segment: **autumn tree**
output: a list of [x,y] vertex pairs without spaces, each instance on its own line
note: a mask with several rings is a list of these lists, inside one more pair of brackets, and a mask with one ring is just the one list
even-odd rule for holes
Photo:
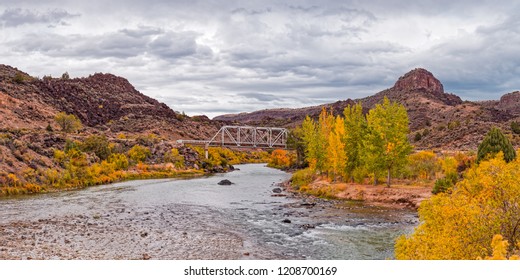
[[353,181],[355,173],[359,173],[361,168],[363,169],[362,153],[364,152],[363,140],[366,136],[367,130],[367,125],[361,104],[358,103],[354,105],[349,105],[345,108],[343,113],[344,117],[345,131],[344,140],[345,150],[347,162],[345,168],[346,173]]
[[441,193],[422,202],[419,211],[420,224],[410,236],[402,236],[396,241],[395,253],[397,259],[471,259],[484,258],[493,254],[498,245],[492,245],[494,236],[500,234],[507,243],[498,244],[502,247],[500,255],[507,257],[517,253],[520,249],[520,180],[520,163],[518,159],[507,163],[504,159],[502,152],[499,152],[496,157],[470,168],[465,174],[465,178],[453,187],[451,194]]
[[332,131],[335,119],[332,113],[332,111],[328,112],[324,106],[319,116],[317,130],[318,131],[316,139],[317,143],[317,156],[318,154],[317,163],[317,169],[321,172],[327,171],[331,168],[326,164],[328,164],[327,155],[327,151],[329,148],[329,143],[328,139],[329,135]]
[[326,165],[332,178],[340,177],[344,177],[346,169],[347,157],[345,150],[345,144],[343,141],[345,137],[345,127],[343,119],[339,115],[335,119],[334,124],[328,136],[328,149],[326,150],[327,158],[327,163]]
[[331,132],[334,121],[334,117],[331,112],[328,112],[324,106],[319,116],[318,122],[316,122],[307,116],[302,124],[302,136],[305,147],[306,158],[312,171],[324,172],[327,168],[327,162],[326,155],[327,157],[328,139],[329,133]]
[[286,150],[279,149],[275,149],[277,150],[272,151],[268,165],[270,167],[281,168],[285,168],[289,167],[291,162],[288,154]]
[[72,114],[67,114],[64,112],[60,112],[54,118],[56,122],[60,127],[62,131],[69,133],[71,132],[75,132],[81,129],[82,128],[82,124],[78,117]]
[[511,143],[507,137],[503,134],[499,128],[493,127],[488,133],[480,144],[478,148],[477,157],[477,163],[484,159],[490,157],[494,157],[497,153],[501,151],[503,152],[504,160],[508,162],[516,158],[516,153]]
[[387,186],[389,187],[391,183],[391,173],[406,163],[407,156],[411,151],[411,146],[408,141],[407,136],[409,130],[408,126],[409,120],[405,107],[395,102],[390,102],[386,96],[382,103],[375,106],[375,108],[371,109],[367,115],[368,134],[364,141],[366,166],[374,175],[374,183],[377,184],[377,176],[385,170],[387,174]]

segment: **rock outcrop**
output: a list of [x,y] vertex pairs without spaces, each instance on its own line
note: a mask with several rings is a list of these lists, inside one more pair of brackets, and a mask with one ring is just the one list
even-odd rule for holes
[[444,89],[442,83],[438,79],[434,77],[432,73],[424,69],[420,68],[416,68],[402,76],[398,79],[393,88],[394,89],[400,91],[405,91],[424,90],[439,94],[444,93]]
[[502,96],[499,101],[496,107],[500,110],[504,111],[517,116],[520,115],[520,91],[516,91],[509,93]]

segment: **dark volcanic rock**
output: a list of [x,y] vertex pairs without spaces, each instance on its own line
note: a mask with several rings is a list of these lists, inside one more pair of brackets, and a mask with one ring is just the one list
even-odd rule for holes
[[223,179],[225,180],[220,180],[222,181],[218,182],[218,185],[230,185],[234,184],[230,181],[226,179]]
[[166,105],[139,92],[125,79],[111,74],[107,74],[97,73],[86,78],[66,79],[56,79],[36,80],[32,82],[42,92],[43,96],[51,104],[53,99],[61,101],[53,103],[59,110],[71,114],[75,114],[81,119],[83,123],[89,126],[94,126],[107,123],[111,120],[116,120],[124,116],[132,114],[136,116],[151,115],[158,117],[167,118],[173,120],[177,120],[177,114]]
[[271,191],[274,193],[281,193],[282,191],[282,189],[280,188],[275,188]]

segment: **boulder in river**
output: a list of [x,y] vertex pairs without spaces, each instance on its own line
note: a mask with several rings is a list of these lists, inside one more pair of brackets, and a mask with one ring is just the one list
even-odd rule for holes
[[291,223],[291,220],[287,219],[282,220],[283,223]]
[[275,188],[271,191],[274,193],[281,193],[282,191],[282,189],[280,188]]
[[218,185],[229,185],[233,184],[232,182],[226,179],[223,179],[225,180],[220,180],[222,181],[218,182]]

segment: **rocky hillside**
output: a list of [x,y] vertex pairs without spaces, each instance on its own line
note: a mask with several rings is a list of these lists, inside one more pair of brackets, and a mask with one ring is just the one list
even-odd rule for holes
[[[95,135],[106,137],[112,150],[116,153],[125,153],[136,144],[149,148],[148,164],[162,163],[165,156],[173,147],[177,147],[184,158],[184,166],[193,168],[198,159],[190,148],[178,147],[174,139],[206,139],[213,136],[221,125],[203,116],[191,118],[174,111],[164,104],[144,95],[135,89],[126,79],[109,74],[95,74],[85,78],[69,79],[66,74],[61,78],[46,77],[39,79],[10,66],[0,65],[0,194],[2,185],[15,186],[34,181],[40,184],[42,179],[31,179],[43,177],[50,170],[62,172],[65,165],[57,162],[55,151],[65,149],[67,141],[83,142]],[[80,119],[83,127],[78,133],[63,133],[54,118],[60,112],[75,115]],[[86,154],[86,163],[91,164],[101,161],[93,151]]]
[[322,107],[333,108],[334,112],[339,113],[349,104],[360,102],[366,112],[386,96],[391,100],[403,104],[407,109],[410,120],[410,139],[417,149],[474,150],[492,125],[500,127],[507,133],[511,134],[511,138],[515,144],[520,144],[520,137],[511,133],[510,122],[520,120],[520,92],[516,91],[505,95],[498,101],[474,102],[464,101],[456,95],[444,92],[444,88],[441,82],[425,69],[414,69],[398,79],[394,86],[368,97],[354,100],[339,101],[334,103],[299,109],[276,109],[231,115],[218,116],[214,120],[223,120],[233,122],[256,125],[266,125],[273,124],[288,127],[293,127],[301,123],[307,114],[314,117],[319,113]]
[[175,112],[166,105],[144,95],[135,89],[126,79],[109,74],[98,73],[85,78],[77,78],[73,79],[44,77],[43,79],[37,79],[10,66],[0,65],[0,112],[2,116],[0,123],[0,128],[25,129],[43,129],[49,124],[56,129],[53,118],[59,112],[64,112],[75,115],[80,119],[87,130],[100,131],[114,136],[120,132],[135,134],[154,133],[166,139],[202,139],[212,136],[220,125],[203,117],[195,118],[190,118]]

